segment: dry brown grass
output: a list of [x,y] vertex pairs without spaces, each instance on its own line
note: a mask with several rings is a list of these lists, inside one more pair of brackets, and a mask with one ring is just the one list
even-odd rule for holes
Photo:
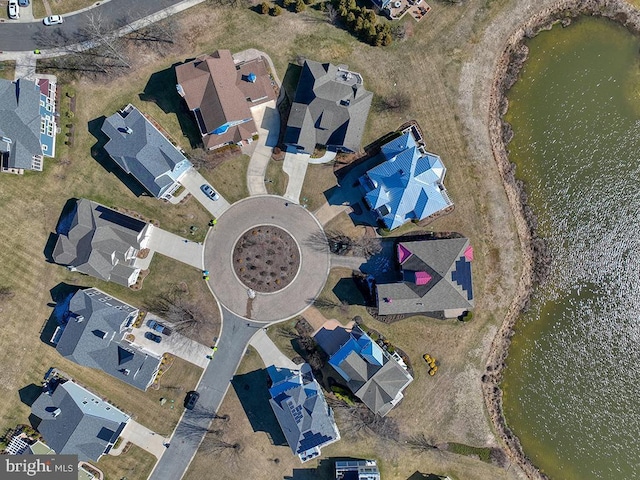
[[0,78],[13,81],[14,79],[14,75],[16,63],[15,61],[2,61],[0,64]]
[[[94,0],[48,0],[48,3],[51,9],[52,14],[57,14],[61,15],[76,11],[90,6],[97,2]],[[47,13],[44,4],[44,0],[32,0],[34,19],[43,18],[47,16]]]
[[119,456],[112,456],[106,455],[101,458],[99,462],[94,463],[104,474],[107,480],[114,479],[116,480],[125,478],[129,480],[145,480],[151,472],[157,460],[152,454],[133,444],[129,444],[129,446],[125,447],[126,451]]

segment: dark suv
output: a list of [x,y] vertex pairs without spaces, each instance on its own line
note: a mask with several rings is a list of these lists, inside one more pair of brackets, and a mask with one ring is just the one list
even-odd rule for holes
[[186,409],[191,410],[193,410],[198,400],[200,395],[197,391],[189,391],[186,396],[184,405]]

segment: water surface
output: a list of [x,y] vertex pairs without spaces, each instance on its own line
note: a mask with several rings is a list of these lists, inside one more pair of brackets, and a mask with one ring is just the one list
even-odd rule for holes
[[622,28],[604,19],[584,18],[567,28],[555,27],[529,42],[530,56],[516,85],[509,94],[510,106],[507,118],[516,133],[509,147],[511,160],[517,164],[517,177],[526,182],[531,204],[539,218],[539,234],[548,239],[553,258],[551,280],[534,294],[531,310],[518,322],[504,380],[506,420],[521,440],[525,451],[551,479],[640,479],[640,161],[639,40]]

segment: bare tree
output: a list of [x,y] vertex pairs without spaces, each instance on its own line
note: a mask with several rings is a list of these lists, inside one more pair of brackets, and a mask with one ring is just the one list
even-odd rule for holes
[[377,96],[374,99],[373,106],[376,111],[381,112],[389,110],[396,110],[400,112],[404,112],[410,108],[412,103],[411,98],[406,92],[396,91],[385,97]]
[[6,301],[14,297],[15,294],[12,288],[7,286],[4,286],[0,287],[0,302]]
[[176,42],[176,40],[179,36],[179,24],[173,15],[159,21],[152,20],[153,17],[146,14],[141,14],[142,23],[138,29],[126,36],[136,44],[145,46],[151,50],[161,55],[167,54],[169,50]]
[[326,6],[326,10],[327,18],[330,24],[336,24],[337,21],[339,17],[336,9],[331,3],[327,3]]
[[123,40],[118,35],[117,30],[128,24],[128,20],[125,16],[108,25],[100,10],[90,10],[85,16],[84,25],[80,31],[85,37],[85,41],[95,45],[96,49],[104,58],[108,58],[116,61],[116,64],[122,67],[130,68],[131,64],[123,44]]
[[372,433],[382,438],[394,441],[398,441],[400,434],[399,427],[397,421],[390,417],[382,417],[372,412],[365,406],[361,404],[357,404],[353,406],[346,405],[342,408],[338,409],[337,412],[342,419],[345,429],[356,434],[367,433]]
[[425,451],[432,450],[437,448],[431,440],[427,439],[423,432],[412,436],[407,439],[406,442],[411,448],[417,451]]

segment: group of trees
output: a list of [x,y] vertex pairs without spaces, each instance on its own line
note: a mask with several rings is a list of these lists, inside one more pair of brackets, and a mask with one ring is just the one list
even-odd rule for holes
[[311,4],[314,0],[282,0],[282,6],[266,1],[262,2],[258,8],[261,13],[265,15],[268,14],[272,16],[276,16],[280,15],[283,11],[283,7],[287,10],[292,12],[299,13],[305,10],[307,5]]
[[392,30],[389,23],[379,21],[378,16],[374,10],[364,7],[359,7],[355,0],[337,0],[336,10],[338,15],[354,33],[357,37],[373,46],[386,46],[391,44],[393,40]]

